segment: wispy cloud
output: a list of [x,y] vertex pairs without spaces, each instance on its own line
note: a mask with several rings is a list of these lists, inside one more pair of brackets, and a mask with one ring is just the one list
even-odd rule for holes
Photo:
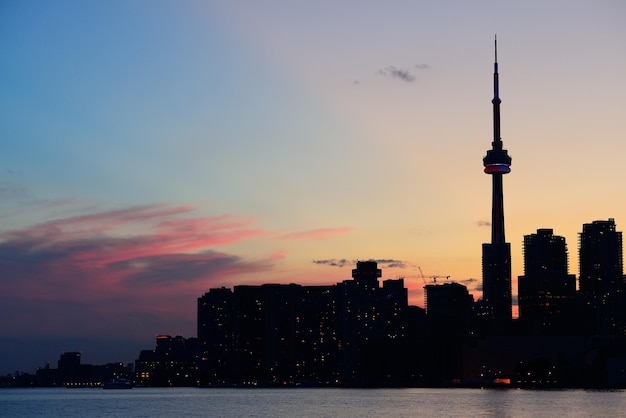
[[[18,252],[30,258],[35,265],[44,260],[63,260],[71,265],[97,268],[121,260],[175,253],[195,251],[260,235],[261,231],[249,227],[249,221],[231,221],[228,215],[213,217],[186,219],[169,219],[190,213],[193,209],[189,207],[170,207],[162,205],[152,205],[72,217],[47,222],[19,230],[11,231],[0,234],[0,263],[2,254]],[[130,235],[122,235],[122,228],[141,228],[141,232]]]
[[347,234],[351,232],[353,228],[349,227],[339,227],[335,228],[322,228],[304,231],[294,232],[285,234],[278,237],[278,239],[291,240],[326,240],[331,239]]
[[399,79],[406,82],[414,82],[416,78],[412,73],[407,70],[403,69],[396,68],[395,66],[389,66],[385,68],[378,71],[378,74],[390,77]]
[[313,260],[314,265],[315,264],[322,265],[326,265],[336,267],[343,267],[347,264],[351,264],[351,265],[355,264],[355,260],[339,259],[323,259],[321,260]]
[[[323,228],[278,234],[257,227],[254,219],[241,218],[228,214],[212,216],[198,216],[195,207],[183,205],[154,204],[110,210],[94,210],[94,206],[71,200],[50,202],[30,200],[29,207],[43,219],[49,219],[62,211],[66,215],[33,225],[0,232],[0,328],[8,335],[21,335],[25,332],[34,333],[56,332],[60,329],[87,336],[97,333],[133,334],[138,329],[145,329],[149,336],[169,329],[146,329],[147,324],[161,324],[165,327],[178,323],[189,323],[195,316],[195,299],[212,287],[231,286],[248,282],[263,282],[269,271],[288,254],[286,249],[275,250],[266,256],[251,261],[224,251],[225,245],[263,238],[277,240],[328,240],[347,234],[353,229],[349,227]],[[23,313],[17,317],[4,313],[16,309]],[[4,213],[9,221],[16,210]],[[5,188],[4,195],[16,196]]]
[[251,220],[237,219],[230,215],[189,217],[195,209],[187,206],[149,205],[110,211],[103,211],[62,218],[23,228],[0,233],[0,309],[19,302],[20,312],[29,312],[9,321],[6,315],[0,315],[0,329],[11,331],[28,330],[35,333],[58,325],[57,319],[66,306],[80,306],[82,321],[76,321],[75,332],[88,334],[97,330],[93,323],[108,311],[113,311],[117,314],[107,316],[108,327],[122,329],[127,318],[142,318],[147,321],[149,316],[168,314],[169,318],[160,317],[164,324],[171,323],[173,317],[182,319],[194,316],[193,300],[200,295],[200,290],[222,284],[235,275],[268,271],[272,265],[272,259],[248,261],[237,256],[219,251],[219,246],[261,236],[266,232],[254,227]]
[[400,269],[408,268],[409,266],[407,262],[401,260],[389,259],[378,259],[373,261],[376,261],[381,267],[394,268],[402,268]]
[[357,261],[374,261],[378,263],[379,267],[384,268],[398,268],[403,269],[409,267],[409,263],[401,260],[389,259],[380,259],[358,260],[350,260],[343,258],[338,259],[327,259],[313,260],[312,263],[320,265],[326,265],[334,267],[343,267],[347,265],[352,266],[356,266]]

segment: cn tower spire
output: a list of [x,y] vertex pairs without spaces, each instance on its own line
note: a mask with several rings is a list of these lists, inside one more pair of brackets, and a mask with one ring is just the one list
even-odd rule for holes
[[499,96],[499,80],[497,56],[497,41],[496,39],[494,44],[495,50],[494,72],[493,76],[494,88],[494,96],[492,100],[493,112],[493,136],[492,149],[487,151],[487,155],[483,158],[484,168],[484,172],[493,176],[493,187],[492,226],[492,243],[505,243],[502,180],[502,175],[510,172],[511,159],[508,155],[507,151],[503,149],[503,145],[500,134],[500,108],[501,100]]
[[492,202],[491,243],[483,244],[483,300],[487,309],[487,315],[500,323],[510,320],[512,316],[511,281],[511,259],[510,244],[505,241],[504,216],[503,181],[503,175],[510,172],[511,158],[503,147],[500,129],[500,110],[501,100],[499,94],[499,79],[497,55],[497,39],[494,39],[494,68],[493,81],[494,96],[492,100],[493,114],[493,135],[492,148],[487,151],[487,155],[483,158],[484,172],[492,176]]
[[494,38],[494,98],[492,99],[493,109],[493,125],[494,140],[493,147],[502,150],[502,143],[500,133],[500,105],[501,101],[499,97],[499,76],[498,72],[497,51],[497,38]]

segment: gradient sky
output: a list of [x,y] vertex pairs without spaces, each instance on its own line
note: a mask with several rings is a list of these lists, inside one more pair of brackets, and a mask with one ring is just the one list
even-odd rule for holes
[[490,240],[491,178],[483,173],[482,159],[492,142],[491,107],[494,33],[498,35],[503,141],[513,159],[511,172],[504,180],[506,235],[512,246],[514,290],[523,271],[522,239],[539,228],[551,228],[569,242],[570,273],[578,274],[577,235],[585,222],[612,217],[620,230],[626,230],[626,196],[624,191],[626,144],[626,5],[623,1],[533,0],[522,2],[480,1],[165,1],[28,1],[6,0],[0,3],[0,138],[0,372],[30,371],[50,360],[54,368],[61,351],[83,351],[83,362],[133,361],[141,349],[153,348],[156,334],[196,336],[196,299],[212,287],[268,283],[332,284],[349,279],[355,260],[379,259],[384,278],[405,277],[412,304],[424,305],[418,266],[426,276],[444,275],[467,286],[477,299],[481,292],[481,243]]

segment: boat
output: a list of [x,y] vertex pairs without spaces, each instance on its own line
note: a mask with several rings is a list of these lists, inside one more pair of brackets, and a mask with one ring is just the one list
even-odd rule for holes
[[126,379],[122,378],[116,378],[104,384],[103,387],[105,389],[132,389],[133,387],[131,383]]

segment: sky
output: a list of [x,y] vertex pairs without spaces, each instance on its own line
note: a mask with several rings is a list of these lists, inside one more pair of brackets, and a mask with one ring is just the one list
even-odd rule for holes
[[547,227],[568,240],[570,273],[578,275],[577,237],[584,223],[614,217],[619,232],[626,229],[625,163],[626,147],[626,5],[623,1],[533,0],[521,2],[442,0],[309,2],[192,0],[0,1],[0,363],[0,373],[30,372],[50,361],[52,368],[63,351],[81,351],[83,363],[132,362],[142,349],[154,348],[156,334],[196,336],[196,299],[214,287],[269,283],[332,284],[348,280],[357,260],[377,260],[386,280],[404,277],[411,304],[423,306],[423,284],[438,275],[466,285],[476,300],[481,296],[481,243],[490,241],[491,177],[483,173],[482,159],[492,144],[493,44],[497,33],[503,143],[512,158],[511,173],[504,177],[505,231],[512,248],[513,294],[517,294],[517,276],[523,274],[522,236]]

